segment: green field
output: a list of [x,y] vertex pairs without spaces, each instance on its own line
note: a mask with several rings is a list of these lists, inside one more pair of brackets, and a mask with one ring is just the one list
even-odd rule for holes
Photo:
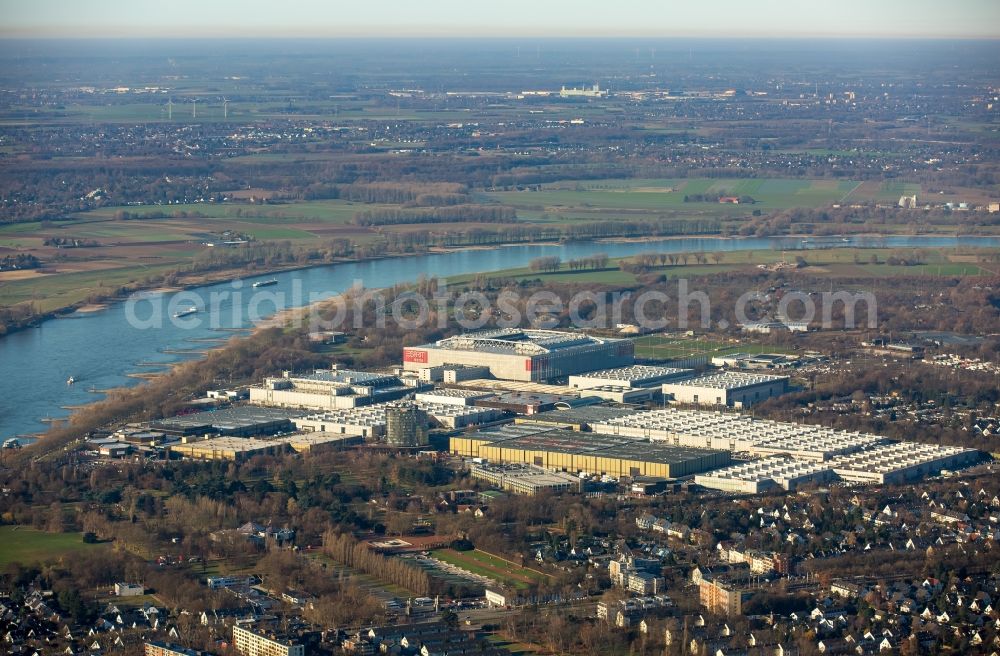
[[[492,192],[486,195],[502,203],[518,207],[533,207],[542,206],[553,211],[576,210],[622,210],[633,211],[686,210],[693,213],[708,211],[722,215],[748,212],[752,209],[778,209],[794,207],[815,207],[842,201],[857,188],[858,182],[851,181],[784,179],[736,179],[693,178],[689,179],[645,179],[586,181],[566,181],[544,185],[541,191],[512,191]],[[750,196],[757,202],[752,205],[730,205],[708,202],[684,202],[684,196],[696,194]],[[898,195],[895,190],[885,192],[889,196]]]
[[81,533],[48,533],[29,528],[14,526],[2,526],[0,530],[0,569],[11,563],[28,564],[53,560],[74,552],[107,547],[104,545],[83,543]]
[[[707,216],[724,218],[743,216],[755,210],[766,212],[791,208],[813,208],[848,202],[877,202],[894,204],[901,195],[922,195],[920,184],[896,182],[865,184],[850,180],[816,180],[781,178],[747,179],[690,178],[686,179],[654,179],[568,180],[543,185],[539,191],[497,191],[483,194],[488,199],[518,208],[521,219],[546,223],[601,219],[608,220],[638,220],[654,218],[658,215],[695,219]],[[712,202],[684,202],[684,196],[699,195],[750,196],[755,203],[735,205]]]
[[[893,249],[830,248],[826,249],[757,250],[720,252],[717,263],[713,253],[708,255],[709,263],[699,264],[693,255],[689,256],[688,264],[678,263],[661,267],[654,267],[653,271],[672,278],[708,275],[782,261],[792,263],[798,257],[804,258],[810,266],[805,271],[814,274],[882,277],[905,276],[964,276],[995,275],[1000,265],[983,265],[957,260],[975,258],[977,254],[990,253],[991,249],[968,250],[964,249]],[[452,285],[468,284],[480,276],[490,279],[511,279],[519,281],[539,280],[543,283],[585,283],[628,286],[637,282],[635,275],[621,270],[618,266],[621,261],[634,258],[612,258],[606,268],[599,270],[569,270],[564,262],[561,270],[554,272],[536,272],[524,267],[459,276],[447,281]],[[884,263],[890,257],[908,257],[918,252],[926,263],[912,266]],[[650,252],[670,252],[668,241]],[[871,265],[870,260],[874,255],[881,263]]]
[[913,183],[895,182],[884,182],[875,196],[875,200],[885,202],[896,203],[901,196],[908,195],[920,195],[922,190],[921,185]]
[[440,560],[462,568],[476,574],[491,578],[503,584],[508,585],[521,589],[528,587],[531,583],[544,581],[549,578],[546,574],[526,567],[522,567],[482,551],[478,550],[460,552],[450,549],[439,549],[431,552],[432,556]]
[[764,345],[748,343],[735,343],[680,337],[658,334],[642,336],[634,339],[635,345],[635,354],[637,358],[670,360],[685,359],[704,356],[708,358],[736,353],[749,353],[753,354],[768,353],[790,353],[791,349],[770,345]]
[[45,312],[72,305],[95,293],[104,294],[111,294],[122,285],[141,281],[150,276],[161,274],[176,268],[177,263],[171,263],[145,267],[126,267],[96,271],[57,274],[7,282],[0,284],[0,305],[11,305],[24,302],[34,302],[38,311]]
[[334,199],[291,203],[279,203],[260,205],[248,205],[241,203],[196,203],[161,205],[146,205],[130,207],[106,207],[73,215],[82,219],[102,218],[111,220],[119,210],[135,216],[146,216],[152,214],[163,214],[166,218],[155,221],[174,219],[183,220],[184,215],[202,215],[207,221],[228,220],[241,223],[262,224],[298,223],[304,219],[337,224],[348,223],[357,212],[375,210],[393,206],[386,205],[357,203],[350,201]]
[[[860,268],[874,276],[880,277],[904,275],[937,276],[972,276],[995,275],[995,271],[981,267],[977,264],[969,263],[945,262],[941,263],[930,263],[911,266],[906,266],[883,264],[872,264],[860,265]],[[1000,268],[994,265],[994,269]]]

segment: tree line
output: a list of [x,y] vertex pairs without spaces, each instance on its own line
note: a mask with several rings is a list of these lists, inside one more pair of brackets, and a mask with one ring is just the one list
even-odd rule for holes
[[18,253],[13,255],[7,255],[0,259],[0,271],[13,270],[21,270],[38,268],[42,262],[34,255],[26,253]]
[[545,256],[536,258],[530,261],[529,268],[532,272],[549,272],[558,271],[561,267],[561,258],[557,256]]
[[404,587],[422,597],[440,592],[440,585],[424,570],[401,559],[388,557],[373,551],[365,544],[346,534],[330,530],[323,535],[323,551],[335,561],[342,564],[359,570],[383,581]]

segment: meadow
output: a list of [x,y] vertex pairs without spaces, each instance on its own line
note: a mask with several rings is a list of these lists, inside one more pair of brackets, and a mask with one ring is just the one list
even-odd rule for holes
[[[688,263],[652,267],[650,271],[671,278],[701,276],[742,269],[747,270],[780,262],[793,263],[800,256],[810,265],[802,270],[809,274],[835,277],[842,276],[880,278],[900,276],[975,276],[998,275],[1000,264],[980,262],[981,257],[990,256],[996,251],[989,249],[883,249],[839,248],[783,250],[767,249],[711,253],[708,263],[697,263],[695,256],[689,256]],[[468,284],[480,276],[490,279],[511,279],[517,281],[539,280],[543,283],[582,283],[629,286],[638,282],[637,275],[620,269],[621,260],[634,258],[612,258],[604,269],[569,270],[564,262],[561,269],[551,272],[532,271],[528,266],[459,277],[449,280],[450,285]],[[885,263],[891,257],[902,258],[919,257],[922,263],[911,265]],[[650,252],[671,252],[666,247]]]
[[106,207],[74,215],[81,219],[112,219],[121,210],[138,217],[161,214],[169,218],[182,218],[186,215],[201,215],[201,220],[222,221],[234,221],[240,223],[273,224],[296,223],[304,219],[341,224],[349,223],[355,213],[386,208],[390,205],[368,204],[336,199],[287,203],[277,203],[258,205],[207,203],[195,203],[160,205],[147,205],[127,207]]
[[109,268],[91,271],[77,271],[48,275],[43,275],[25,279],[3,281],[0,285],[0,306],[32,301],[39,312],[49,312],[75,304],[94,294],[106,295],[111,294],[121,286],[142,281],[148,277],[169,272],[177,267],[178,261],[150,266],[132,266]]
[[0,570],[11,563],[19,563],[25,565],[57,559],[81,551],[106,548],[106,545],[83,543],[82,533],[49,533],[19,526],[1,526],[0,531]]
[[[746,179],[690,178],[686,179],[642,179],[589,181],[585,180],[559,182],[543,185],[540,191],[499,191],[486,194],[489,198],[514,207],[536,208],[540,206],[549,212],[564,213],[568,211],[641,211],[650,212],[685,209],[693,213],[708,212],[721,216],[744,214],[755,209],[770,210],[798,207],[811,208],[837,203],[869,201],[897,201],[900,195],[920,193],[920,185],[890,182],[869,185],[847,180],[815,180],[780,178]],[[751,205],[736,205],[711,202],[685,202],[684,197],[694,195],[750,196],[755,202]]]

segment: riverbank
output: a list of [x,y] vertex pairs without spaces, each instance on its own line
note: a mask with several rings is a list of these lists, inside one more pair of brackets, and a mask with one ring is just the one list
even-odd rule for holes
[[141,292],[154,293],[170,293],[201,288],[210,285],[246,277],[254,277],[336,264],[336,262],[307,265],[294,265],[251,270],[243,268],[220,269],[216,271],[192,273],[182,284],[164,286],[161,281],[146,285],[137,284],[130,287],[127,294],[110,296],[99,300],[85,299],[46,312],[33,315],[16,324],[0,327],[0,339],[23,330],[39,327],[44,322],[77,314],[90,314],[100,312],[126,300],[130,295]]
[[159,281],[146,285],[138,284],[130,285],[128,293],[97,300],[92,298],[80,300],[45,312],[32,315],[17,323],[0,327],[0,338],[31,328],[36,328],[47,321],[76,313],[90,313],[104,310],[115,304],[125,301],[130,295],[140,292],[157,292],[168,293],[191,290],[232,280],[345,264],[372,262],[392,259],[416,257],[431,254],[444,254],[463,251],[488,251],[511,246],[547,246],[558,247],[563,243],[558,240],[525,242],[506,242],[497,244],[455,247],[432,247],[420,252],[387,254],[382,256],[340,258],[332,261],[248,269],[243,266],[206,272],[170,272],[185,279],[180,284],[165,286]]
[[[212,300],[212,311],[199,313],[180,321],[170,320],[170,304],[188,300],[169,293],[142,300],[138,305],[112,304],[104,310],[81,315],[77,320],[56,322],[32,333],[0,340],[0,359],[10,371],[32,371],[28,378],[0,377],[0,396],[8,401],[2,429],[10,435],[42,432],[37,418],[59,415],[60,406],[88,404],[96,400],[91,391],[130,387],[139,382],[126,374],[136,372],[149,373],[152,363],[201,361],[206,350],[210,354],[226,343],[219,340],[278,325],[294,319],[297,313],[315,311],[308,303],[318,299],[320,307],[338,294],[349,295],[357,280],[368,290],[385,289],[419,280],[421,276],[435,276],[450,283],[476,274],[525,269],[538,257],[557,254],[564,262],[603,254],[615,261],[659,249],[708,254],[722,252],[720,263],[746,266],[789,257],[782,249],[797,249],[800,239],[754,239],[690,238],[686,241],[618,243],[581,242],[539,246],[521,246],[416,254],[323,266],[298,266],[301,272],[255,275],[277,278],[279,282],[258,295],[245,287],[237,294],[225,283],[195,291]],[[918,239],[911,237],[888,237],[888,248],[901,249],[966,247],[952,238]],[[947,263],[934,261],[922,267],[897,267],[899,274],[963,275],[964,267],[975,268],[976,264]],[[850,253],[837,248],[829,250],[840,254],[834,259],[856,275],[883,277],[891,273],[884,264],[861,266]],[[593,284],[617,282],[629,272],[613,271],[615,280],[604,280],[608,272],[579,272],[563,270],[552,278]],[[702,263],[683,269],[692,276],[719,270],[712,256],[707,265]],[[977,245],[1000,248],[1000,240],[991,239]],[[83,385],[66,386],[66,379],[74,375]],[[752,259],[736,253],[754,252]],[[157,315],[163,320],[150,322]]]
[[[466,251],[489,251],[509,247],[547,247],[558,248],[570,243],[602,243],[615,244],[673,242],[695,239],[728,242],[736,242],[747,239],[794,240],[818,244],[840,240],[908,238],[923,239],[947,238],[962,239],[964,235],[920,235],[869,233],[859,233],[850,235],[822,236],[803,234],[758,237],[710,235],[668,235],[652,237],[609,237],[569,242],[561,239],[508,242],[458,247],[432,247],[420,252],[387,254],[381,256],[340,258],[334,261],[255,268],[236,267],[203,272],[169,272],[160,276],[160,280],[144,285],[140,283],[127,285],[128,294],[96,299],[91,297],[42,313],[23,318],[9,325],[0,327],[0,338],[30,328],[34,328],[49,320],[73,314],[98,312],[123,301],[130,295],[139,292],[161,292],[168,293],[193,289],[240,278],[261,276],[342,264],[360,263]],[[169,275],[181,276],[182,280],[179,284],[163,285],[162,278]],[[860,243],[856,247],[866,247]]]

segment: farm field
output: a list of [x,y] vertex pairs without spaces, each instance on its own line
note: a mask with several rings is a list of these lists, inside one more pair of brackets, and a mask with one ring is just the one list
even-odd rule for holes
[[[865,200],[854,196],[860,183],[849,181],[784,179],[735,179],[691,178],[687,179],[649,179],[582,181],[565,181],[544,185],[541,191],[513,191],[491,192],[486,195],[497,201],[517,207],[530,207],[543,206],[553,211],[573,209],[636,210],[652,211],[685,209],[692,212],[711,211],[718,215],[745,213],[753,209],[780,209],[794,207],[815,207],[848,200]],[[757,202],[752,205],[734,205],[700,202],[684,202],[684,197],[697,194],[740,196],[750,196]],[[894,190],[882,192],[897,199],[899,195]]]
[[39,312],[46,312],[72,305],[96,293],[108,294],[125,284],[140,281],[150,276],[161,274],[176,268],[177,262],[159,264],[152,266],[131,266],[88,271],[80,271],[38,276],[26,279],[0,282],[0,306],[32,301]]
[[[303,245],[343,237],[362,244],[375,240],[384,231],[404,233],[416,230],[455,231],[474,229],[482,224],[451,223],[445,226],[409,224],[387,227],[355,227],[350,220],[358,212],[399,206],[332,200],[320,200],[295,203],[259,205],[207,203],[103,208],[74,215],[71,220],[32,222],[0,226],[0,257],[10,251],[33,253],[43,261],[43,268],[29,275],[16,272],[0,277],[0,306],[33,301],[38,311],[49,311],[79,303],[95,293],[106,294],[120,286],[141,281],[150,276],[181,268],[228,231],[263,241],[289,241]],[[516,205],[521,223],[551,224],[603,220],[654,220],[660,216],[696,220],[711,217],[737,221],[755,206],[683,202],[684,193],[747,194],[760,201],[760,207],[815,206],[848,197],[891,199],[920,190],[917,186],[899,183],[855,183],[847,181],[772,179],[692,179],[644,179],[558,182],[543,186],[543,191],[499,192],[476,195],[482,200]],[[828,269],[830,273],[882,276],[903,275],[980,275],[992,271],[969,261],[967,266],[943,266],[949,261],[924,260],[937,266],[898,267],[868,262],[869,253],[851,261],[845,248],[830,259],[810,250],[807,257],[811,264],[839,264]],[[724,255],[721,259],[662,269],[668,277],[716,273],[745,265],[795,259],[792,251],[780,255],[763,252]],[[595,284],[633,284],[635,276],[616,270],[537,274],[526,269],[504,272],[497,276]],[[42,243],[53,238],[87,240],[98,245],[70,249]],[[140,216],[162,214],[164,217],[124,220],[119,212]]]
[[479,550],[462,552],[451,549],[432,550],[431,555],[436,558],[474,573],[494,579],[501,583],[513,586],[520,589],[549,578],[546,574],[527,568],[518,566],[503,559]]
[[0,530],[0,569],[14,562],[25,564],[35,563],[58,558],[79,551],[106,548],[106,545],[83,543],[81,533],[49,533],[19,526],[2,526]]
[[203,220],[230,219],[239,222],[269,224],[295,223],[303,219],[309,219],[335,223],[348,223],[356,212],[391,207],[387,205],[359,203],[345,200],[332,199],[325,200],[253,205],[222,203],[195,203],[160,205],[146,205],[126,207],[106,207],[76,214],[80,219],[99,218],[112,219],[120,210],[135,216],[144,216],[152,214],[183,218],[184,214],[196,214],[204,216]]
[[873,264],[859,265],[860,269],[876,277],[904,275],[937,276],[971,276],[996,275],[1000,268],[1000,264],[983,266],[973,263],[951,262],[945,261],[941,262],[908,266],[903,266],[884,264]]
[[[181,96],[173,96],[172,114],[168,111],[166,95],[147,101],[115,100],[92,104],[70,103],[61,108],[37,113],[31,117],[32,124],[76,124],[82,122],[123,123],[204,124],[236,124],[272,119],[333,119],[345,123],[370,120],[425,121],[467,119],[469,114],[460,108],[452,109],[419,110],[400,108],[391,104],[348,96],[323,100],[298,99],[291,101],[284,99],[242,100],[228,103],[228,115],[223,111],[222,94],[230,95],[237,90],[213,85],[211,90],[199,84],[186,85],[182,83],[175,88]],[[545,114],[564,117],[598,117],[606,114],[606,108],[599,106],[560,105],[552,103],[545,106]],[[523,108],[498,106],[483,109],[477,116],[481,119],[485,117],[524,117],[528,112]],[[0,125],[14,121],[23,124],[24,120],[0,114]],[[192,111],[191,99],[198,99],[196,113]]]
[[[793,263],[798,256],[804,258],[809,265],[804,271],[813,274],[836,276],[841,275],[879,277],[906,276],[964,276],[995,275],[1000,269],[1000,263],[989,264],[978,262],[983,257],[991,257],[995,251],[988,249],[915,250],[909,249],[849,248],[803,249],[784,250],[769,249],[712,253],[708,263],[699,263],[691,254],[687,264],[681,262],[671,265],[654,267],[650,270],[672,278],[707,275],[780,262]],[[527,267],[514,268],[480,274],[489,279],[539,280],[545,283],[587,283],[611,285],[629,285],[637,282],[636,276],[618,268],[622,258],[612,258],[605,269],[570,271],[564,262],[560,270],[553,272],[532,271]],[[886,260],[893,257],[902,258],[919,257],[922,263],[914,265],[887,264]],[[451,285],[469,283],[478,276],[469,275],[448,280]],[[873,257],[879,262],[871,263]]]

